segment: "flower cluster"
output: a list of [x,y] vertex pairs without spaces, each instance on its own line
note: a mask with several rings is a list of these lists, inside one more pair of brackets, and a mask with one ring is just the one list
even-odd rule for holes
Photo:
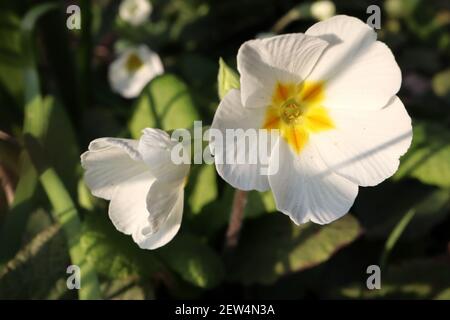
[[[374,186],[393,175],[399,166],[399,159],[409,148],[412,137],[411,120],[400,99],[396,96],[401,84],[401,72],[390,49],[376,38],[376,33],[360,20],[347,16],[336,16],[313,25],[304,33],[289,34],[247,41],[240,48],[237,55],[238,70],[240,75],[240,89],[231,89],[219,104],[211,128],[225,134],[227,130],[253,130],[272,133],[276,136],[275,146],[270,150],[267,174],[263,174],[259,163],[215,162],[217,173],[236,189],[265,191],[272,190],[277,209],[287,215],[297,224],[309,222],[327,224],[341,217],[349,211],[357,195],[359,186]],[[183,190],[190,165],[173,163],[170,157],[171,151],[179,142],[159,129],[146,129],[139,141],[109,138],[94,140],[82,158],[86,182],[94,195],[111,201],[108,214],[118,230],[131,235],[141,248],[152,249],[162,246],[174,237],[180,226],[183,208]],[[136,96],[150,79],[162,72],[162,64],[155,54],[143,46],[135,50],[126,51],[110,68],[110,77],[113,89],[128,97]],[[228,157],[230,150],[252,157],[258,143],[249,147],[245,144],[220,145],[212,139],[209,146],[214,154],[223,153]]]

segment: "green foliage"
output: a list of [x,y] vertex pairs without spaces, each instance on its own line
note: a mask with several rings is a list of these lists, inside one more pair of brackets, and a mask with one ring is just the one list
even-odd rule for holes
[[171,130],[179,128],[188,128],[192,126],[193,121],[198,120],[198,114],[195,108],[187,86],[178,78],[174,75],[166,74],[152,80],[141,94],[134,107],[134,113],[129,124],[129,128],[133,137],[136,138],[140,137],[142,130],[147,127],[154,127],[161,128],[165,130]]
[[448,272],[450,265],[448,260],[442,259],[425,259],[421,260],[405,261],[399,265],[392,266],[387,274],[382,274],[382,284],[380,290],[368,290],[364,284],[356,284],[340,289],[337,295],[340,298],[348,298],[385,299],[399,297],[410,299],[448,299],[449,286],[450,282],[450,275]]
[[450,69],[448,69],[438,73],[433,77],[432,82],[433,89],[436,95],[442,97],[450,97]]
[[189,194],[189,200],[188,200],[192,214],[196,214],[200,213],[204,206],[210,203],[216,199],[218,194],[215,167],[212,165],[206,165],[197,166],[191,170],[190,179],[192,184],[188,184],[191,190],[187,191],[187,194]]
[[401,165],[396,175],[397,178],[409,176],[419,179],[421,182],[439,187],[450,188],[450,130],[438,122],[424,121],[415,121],[413,128],[413,141],[409,151],[402,159]]
[[320,226],[310,223],[300,226],[295,226],[287,217],[280,214],[272,214],[248,223],[243,230],[242,238],[233,259],[229,274],[229,280],[242,282],[246,284],[258,283],[267,285],[272,283],[282,276],[294,272],[298,272],[315,266],[324,262],[340,249],[355,240],[361,234],[361,229],[356,219],[349,214],[338,220],[326,226]]
[[95,268],[98,273],[110,279],[125,279],[139,276],[149,278],[155,273],[163,270],[163,266],[160,261],[153,252],[140,249],[131,239],[129,236],[124,235],[116,230],[107,216],[106,212],[95,212],[87,215],[85,222],[81,239],[82,244],[86,251],[86,256],[89,261]]
[[221,100],[223,99],[228,91],[232,89],[240,89],[239,77],[237,73],[226,64],[221,57],[219,61],[218,84],[218,94]]
[[208,245],[204,243],[198,238],[189,234],[180,234],[167,245],[158,250],[158,253],[166,264],[170,268],[177,273],[186,281],[196,286],[203,288],[211,288],[217,286],[222,280],[224,276],[224,267],[220,258]]
[[[0,83],[12,97],[19,100],[23,89],[23,75],[22,36],[20,30],[20,19],[13,11],[7,10],[9,11],[0,11],[0,18],[1,23],[0,32]],[[9,106],[10,109],[13,106]]]
[[402,234],[402,238],[408,240],[420,239],[425,236],[437,225],[443,222],[448,215],[450,206],[450,194],[449,190],[430,187],[408,181],[399,183],[387,183],[383,186],[376,187],[371,190],[361,190],[354,209],[362,225],[366,231],[366,235],[372,239],[386,239],[397,223],[404,216],[411,210],[415,210],[415,215]]

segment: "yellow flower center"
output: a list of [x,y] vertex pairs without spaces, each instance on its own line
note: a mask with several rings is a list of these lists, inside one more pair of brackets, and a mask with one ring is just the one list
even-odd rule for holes
[[131,53],[128,57],[126,63],[126,68],[129,73],[133,73],[137,71],[143,64],[143,62],[137,54],[133,53]]
[[280,130],[280,134],[293,149],[296,153],[300,152],[307,142],[310,134],[334,128],[334,124],[328,114],[327,109],[323,106],[324,94],[324,86],[322,82],[311,82],[307,81],[300,84],[286,83],[276,83],[272,97],[272,103],[267,109],[265,119],[262,127],[269,130],[276,129]]

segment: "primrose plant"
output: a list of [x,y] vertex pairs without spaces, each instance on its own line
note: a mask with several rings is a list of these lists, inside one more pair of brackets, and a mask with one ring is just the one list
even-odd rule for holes
[[[390,49],[380,41],[372,28],[356,18],[340,15],[316,23],[304,33],[288,34],[247,41],[240,48],[237,54],[237,64],[240,78],[224,95],[217,109],[208,135],[210,152],[218,174],[228,183],[239,190],[272,191],[277,209],[291,218],[294,223],[301,224],[310,221],[319,224],[327,224],[345,215],[353,204],[358,193],[359,186],[374,186],[393,175],[399,167],[399,159],[410,147],[412,136],[411,120],[400,99],[396,96],[401,84],[401,72]],[[109,200],[109,216],[118,231],[131,235],[140,248],[155,249],[169,242],[178,232],[182,220],[184,189],[190,167],[189,161],[174,161],[172,149],[182,150],[190,155],[192,149],[189,144],[158,129],[145,129],[139,141],[126,139],[104,138],[94,140],[81,158],[87,185],[95,196]],[[109,70],[114,89],[129,97],[136,96],[151,78],[163,70],[152,53],[142,48],[136,52],[128,52]],[[234,132],[232,140],[225,138],[229,132]]]

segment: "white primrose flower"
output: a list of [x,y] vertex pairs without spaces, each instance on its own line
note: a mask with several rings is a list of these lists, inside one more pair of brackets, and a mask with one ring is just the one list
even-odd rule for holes
[[162,63],[158,54],[154,52],[144,45],[140,45],[139,47],[126,49],[109,67],[108,76],[110,84],[113,90],[126,98],[133,98],[138,96],[147,83],[157,76],[163,74],[164,70]]
[[[221,163],[215,158],[217,171],[226,181],[236,188],[244,190],[272,190],[278,210],[288,215],[297,224],[312,221],[319,224],[325,224],[337,219],[347,213],[356,198],[359,186],[375,186],[395,173],[399,165],[399,159],[409,148],[412,137],[411,120],[397,94],[401,84],[401,73],[392,53],[385,44],[376,40],[376,33],[360,20],[347,16],[336,16],[330,19],[313,25],[305,34],[288,34],[265,39],[250,40],[242,45],[237,56],[241,88],[232,90],[222,100],[215,115],[212,126],[223,133],[228,129],[264,129],[274,133],[279,138],[270,154],[268,175],[260,175],[260,164],[241,164],[231,161]],[[255,152],[255,147],[237,143],[237,154]],[[279,170],[270,170],[271,166],[279,166]],[[212,140],[211,147],[213,152],[216,147]]]
[[93,195],[110,201],[109,208],[109,217],[117,230],[128,235],[132,235],[133,240],[143,249],[155,249],[164,245],[170,241],[179,230],[182,218],[184,197],[184,185],[190,166],[186,164],[175,165],[171,160],[171,150],[178,142],[170,139],[169,135],[162,130],[146,128],[139,140],[111,138],[100,138],[91,142],[88,151],[81,155],[82,166],[85,170],[84,178],[86,183]]
[[152,12],[153,8],[149,0],[123,0],[119,7],[119,15],[122,20],[134,26],[138,26],[145,22],[149,17]]

